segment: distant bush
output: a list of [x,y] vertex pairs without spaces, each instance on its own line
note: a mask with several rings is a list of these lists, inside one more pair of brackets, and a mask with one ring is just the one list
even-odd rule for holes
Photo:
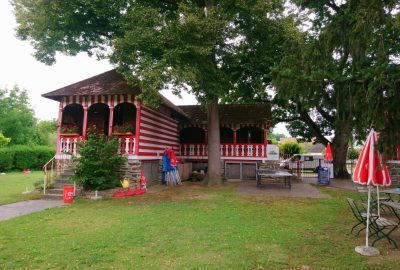
[[301,147],[299,143],[295,142],[289,142],[291,141],[283,143],[279,146],[280,150],[280,154],[281,153],[286,156],[291,156],[295,154],[299,154],[301,151]]
[[354,160],[358,159],[358,158],[360,154],[360,149],[354,148],[349,148],[347,154],[347,159],[350,160]]
[[34,146],[18,145],[7,147],[0,149],[0,171],[7,171],[28,169],[33,170],[40,170],[44,164],[52,158],[55,154],[55,148],[46,146]]

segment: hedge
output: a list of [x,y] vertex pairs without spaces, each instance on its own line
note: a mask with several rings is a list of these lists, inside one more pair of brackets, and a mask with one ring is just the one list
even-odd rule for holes
[[0,149],[0,172],[7,171],[28,169],[33,170],[41,170],[44,164],[52,158],[55,154],[55,148],[47,146],[34,146],[17,145],[13,146],[7,147]]

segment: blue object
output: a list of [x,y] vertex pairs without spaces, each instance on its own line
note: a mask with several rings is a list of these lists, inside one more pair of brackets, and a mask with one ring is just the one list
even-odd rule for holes
[[318,170],[318,177],[317,184],[320,185],[329,185],[330,183],[330,175],[329,168],[327,167],[320,167]]
[[397,191],[400,192],[400,188],[396,188]]

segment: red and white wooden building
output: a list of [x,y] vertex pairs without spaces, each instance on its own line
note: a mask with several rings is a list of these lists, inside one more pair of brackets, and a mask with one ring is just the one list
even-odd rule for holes
[[[107,136],[117,138],[119,142],[119,153],[125,155],[130,159],[136,159],[147,162],[160,160],[166,148],[173,149],[180,158],[192,162],[206,162],[208,155],[206,113],[200,106],[176,106],[161,95],[162,103],[157,109],[145,106],[137,96],[141,93],[139,88],[128,85],[125,79],[114,70],[112,70],[45,94],[42,96],[59,102],[56,159],[65,158],[65,153],[74,155],[78,154],[77,144],[81,141],[86,139],[89,132],[101,133]],[[221,159],[227,162],[264,162],[268,160],[278,160],[279,155],[277,146],[268,144],[267,133],[271,116],[270,104],[264,103],[252,105],[220,105]]]

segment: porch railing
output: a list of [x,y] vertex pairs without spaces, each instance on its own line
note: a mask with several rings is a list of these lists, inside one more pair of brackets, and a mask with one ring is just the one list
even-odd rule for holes
[[[220,152],[222,157],[266,157],[267,150],[265,144],[242,144],[222,143],[220,146]],[[204,157],[208,157],[208,144],[191,143],[186,144],[180,144],[180,156]]]
[[[78,135],[76,136],[69,136],[61,135],[59,143],[59,150],[58,155],[67,154],[74,156],[79,156],[78,146],[79,142],[84,140],[83,136]],[[130,155],[135,154],[135,135],[119,135],[114,137],[118,140],[118,148],[117,153],[123,155],[128,154]]]
[[127,154],[131,155],[135,154],[135,136],[129,135],[120,135],[117,137],[118,143],[118,154],[125,155],[123,154]]
[[79,135],[69,136],[62,135],[60,136],[59,147],[59,152],[61,152],[57,154],[66,153],[68,153],[73,155],[77,155],[77,153],[78,143],[82,141],[83,139],[83,137]]

